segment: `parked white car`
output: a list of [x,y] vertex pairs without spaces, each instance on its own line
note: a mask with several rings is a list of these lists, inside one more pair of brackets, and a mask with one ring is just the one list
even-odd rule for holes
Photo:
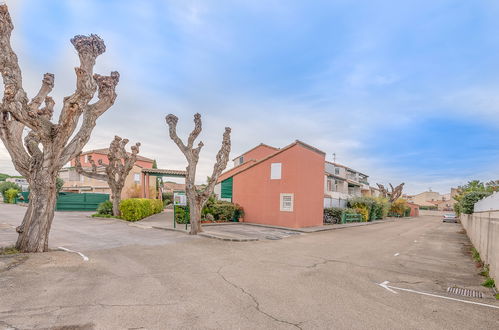
[[443,218],[443,222],[458,223],[458,219],[455,214],[445,214]]

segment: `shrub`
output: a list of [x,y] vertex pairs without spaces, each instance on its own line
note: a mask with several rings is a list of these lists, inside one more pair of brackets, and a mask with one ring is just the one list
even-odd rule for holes
[[490,288],[493,288],[495,286],[495,282],[494,279],[490,278],[486,278],[486,279],[482,284],[482,286]]
[[407,203],[405,199],[398,198],[395,202],[392,203],[390,210],[391,213],[397,215],[401,217],[404,216],[405,211],[407,207]]
[[358,206],[356,207],[355,208],[356,212],[362,216],[362,222],[367,222],[369,219],[369,210],[367,206]]
[[165,206],[173,203],[173,193],[162,193],[163,204],[165,205]]
[[341,221],[342,214],[344,210],[345,209],[334,207],[330,207],[332,208],[324,208],[324,223],[340,223]]
[[213,215],[209,213],[207,215],[206,213],[205,219],[208,221],[213,221],[215,220]]
[[235,221],[239,221],[239,219],[244,217],[244,210],[241,205],[235,204],[235,209],[233,215],[233,220]]
[[459,202],[460,204],[459,208],[461,213],[468,214],[472,214],[474,210],[474,204],[480,200],[490,195],[491,194],[490,192],[478,191],[473,191],[464,194]]
[[5,194],[7,190],[12,189],[14,189],[18,191],[18,192],[22,191],[21,187],[18,185],[12,182],[1,182],[0,185],[0,192],[2,195],[5,203],[8,203],[8,199]]
[[[377,198],[365,196],[363,197],[357,197],[353,198],[348,201],[348,207],[358,210],[356,211],[363,216],[363,221],[372,221],[376,219],[381,219],[385,218],[388,214],[390,207],[390,203],[384,198]],[[367,216],[365,215],[367,211]]]
[[175,206],[175,221],[179,224],[183,224],[190,223],[189,213],[188,212],[186,208],[182,206]]
[[107,200],[99,204],[97,210],[97,214],[100,215],[113,215],[113,205],[111,201]]
[[120,206],[121,216],[124,220],[131,221],[137,221],[149,216],[153,214],[160,213],[163,209],[163,203],[159,200],[154,199],[136,198],[129,198],[121,201]]
[[15,200],[19,192],[17,189],[11,188],[4,192],[4,202],[7,203],[15,203]]
[[211,212],[216,220],[228,221],[233,219],[234,213],[236,209],[236,205],[232,203],[223,201],[217,201],[212,207],[212,212]]

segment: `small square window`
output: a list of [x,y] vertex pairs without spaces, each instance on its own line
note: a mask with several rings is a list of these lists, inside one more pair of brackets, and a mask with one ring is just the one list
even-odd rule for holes
[[270,179],[272,180],[281,179],[282,165],[281,163],[271,163],[271,172]]
[[244,163],[244,158],[242,155],[240,158],[239,156],[238,163],[239,165]]
[[334,170],[336,175],[339,175],[340,173],[340,169],[337,167],[336,166]]
[[294,194],[290,193],[281,193],[280,196],[280,211],[293,212],[294,202]]

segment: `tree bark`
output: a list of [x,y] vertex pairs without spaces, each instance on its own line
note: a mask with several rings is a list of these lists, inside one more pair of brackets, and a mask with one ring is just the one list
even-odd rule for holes
[[28,208],[23,219],[22,224],[15,229],[19,234],[16,244],[16,248],[21,251],[38,252],[44,252],[48,251],[48,244],[49,234],[54,214],[57,194],[56,183],[56,177],[52,176],[51,170],[41,169],[32,175],[29,181],[30,187],[30,191]]

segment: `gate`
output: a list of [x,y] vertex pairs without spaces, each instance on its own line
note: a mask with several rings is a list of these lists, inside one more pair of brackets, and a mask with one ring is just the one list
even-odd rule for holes
[[89,193],[67,193],[63,192],[59,194],[56,204],[56,211],[96,211],[99,204],[105,201],[109,200],[109,194]]

